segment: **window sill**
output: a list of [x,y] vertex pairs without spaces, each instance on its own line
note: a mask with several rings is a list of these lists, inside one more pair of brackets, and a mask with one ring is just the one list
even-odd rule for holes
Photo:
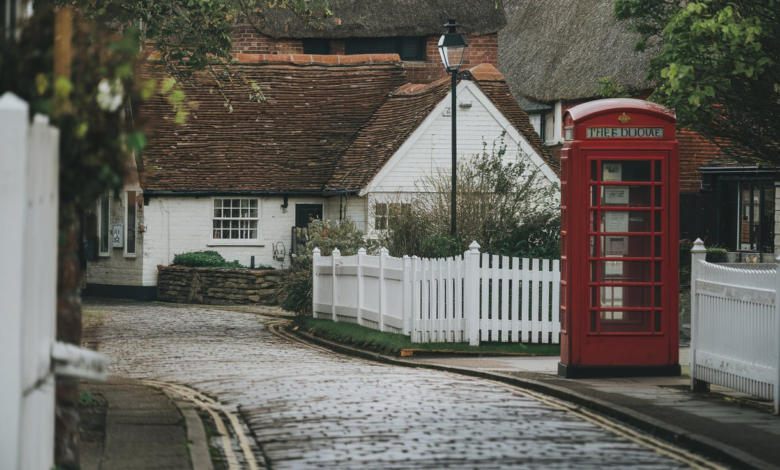
[[260,241],[246,240],[212,240],[206,244],[209,246],[237,246],[260,247],[264,247],[265,243]]
[[109,252],[99,252],[98,257],[101,258],[109,258],[111,255],[111,253]]
[[124,258],[128,258],[132,259],[137,258],[137,254],[131,253],[125,253],[123,254]]

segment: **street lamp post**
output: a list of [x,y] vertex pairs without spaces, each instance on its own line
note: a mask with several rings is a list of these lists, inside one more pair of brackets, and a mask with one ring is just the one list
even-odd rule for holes
[[465,50],[468,45],[466,38],[460,33],[456,32],[457,25],[454,19],[450,19],[448,23],[444,25],[449,31],[441,36],[438,45],[442,61],[448,73],[452,74],[451,87],[451,94],[452,98],[451,107],[452,131],[452,177],[451,200],[451,235],[457,235],[456,212],[456,202],[457,164],[456,157],[457,145],[456,112],[457,107],[456,92],[457,73],[462,64],[464,54]]

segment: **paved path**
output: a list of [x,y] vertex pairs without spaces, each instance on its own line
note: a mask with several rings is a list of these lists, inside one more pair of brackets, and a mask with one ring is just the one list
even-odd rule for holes
[[84,307],[95,320],[85,332],[85,343],[99,343],[99,349],[113,358],[110,368],[112,374],[160,380],[188,385],[241,412],[271,468],[483,468],[686,468],[683,464],[611,433],[572,414],[544,405],[521,392],[486,381],[442,372],[385,365],[314,349],[277,337],[268,331],[266,318],[255,315],[203,308],[134,303],[90,303]]

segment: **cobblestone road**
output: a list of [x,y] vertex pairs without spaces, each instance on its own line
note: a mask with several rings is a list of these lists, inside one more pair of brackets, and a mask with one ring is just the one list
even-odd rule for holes
[[322,351],[278,338],[267,329],[267,317],[213,309],[136,303],[92,303],[86,305],[85,343],[99,343],[99,349],[112,357],[110,373],[189,385],[240,411],[272,469],[324,468],[388,469],[393,468],[640,468],[653,469],[684,468],[682,464],[629,441],[566,412],[545,405],[519,392],[487,381],[435,371],[384,365]]

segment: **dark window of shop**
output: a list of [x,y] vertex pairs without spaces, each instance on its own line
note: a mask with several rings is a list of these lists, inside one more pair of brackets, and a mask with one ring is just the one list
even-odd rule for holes
[[425,61],[425,49],[426,37],[390,37],[388,38],[361,38],[347,39],[345,42],[345,54],[349,55],[360,54],[398,53],[402,61]]
[[725,247],[730,251],[756,253],[774,253],[775,190],[774,179],[750,178],[740,178],[721,176],[718,183],[718,194],[720,210],[718,214],[718,244]]
[[304,54],[323,55],[328,55],[330,52],[330,39],[305,39],[302,41],[303,45],[303,50]]

